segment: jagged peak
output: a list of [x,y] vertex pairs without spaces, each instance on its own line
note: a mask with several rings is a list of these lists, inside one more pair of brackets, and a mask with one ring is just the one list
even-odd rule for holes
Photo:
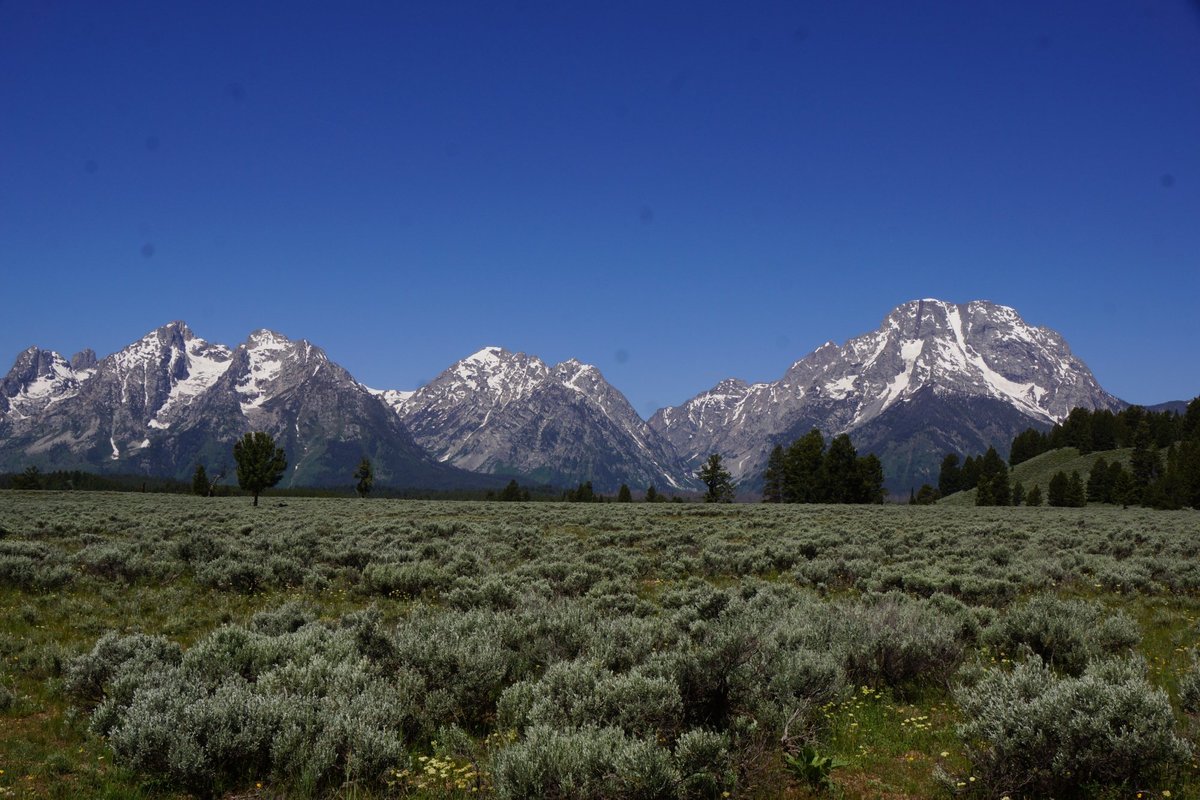
[[749,388],[749,384],[745,381],[739,378],[728,378],[721,381],[709,391],[714,392],[727,393],[744,390]]
[[468,362],[484,364],[496,363],[505,355],[510,355],[503,347],[491,345],[488,345],[466,357],[463,361]]
[[266,328],[259,328],[250,333],[244,345],[249,348],[259,349],[260,348],[277,349],[289,346],[293,343],[289,338],[273,330]]
[[91,369],[97,366],[98,362],[97,356],[93,349],[86,348],[74,354],[70,360],[71,368],[77,371]]
[[60,354],[56,351],[43,349],[36,346],[30,346],[19,353],[15,360],[13,370],[26,371],[32,368],[40,373],[49,374],[54,371],[55,367],[70,368],[69,362]]
[[570,358],[555,365],[553,372],[574,388],[574,382],[584,377],[593,377],[599,380],[604,380],[603,375],[597,367],[591,364],[585,363],[575,358]]

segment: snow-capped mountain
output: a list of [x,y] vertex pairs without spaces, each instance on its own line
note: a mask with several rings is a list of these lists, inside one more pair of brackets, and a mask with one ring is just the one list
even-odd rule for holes
[[691,487],[692,481],[669,445],[640,418],[622,394],[611,386],[596,367],[571,359],[551,367],[536,357],[488,346],[453,365],[417,391],[408,394],[394,393],[388,398],[416,440],[440,460],[472,471],[520,475],[549,483],[570,484],[590,479],[599,491],[613,491],[623,482],[640,489],[654,483],[659,489]]
[[246,431],[263,430],[272,434],[288,454],[289,468],[283,485],[346,484],[361,456],[371,457],[380,483],[431,487],[479,484],[473,477],[430,458],[412,439],[392,409],[307,340],[292,341],[269,330],[258,330],[234,350],[199,338],[181,321],[154,330],[124,349],[97,362],[89,350],[68,362],[57,354],[32,348],[22,353],[0,388],[0,468],[15,469],[31,463],[47,468],[81,468],[188,477],[198,462],[214,471],[231,468],[231,444]]
[[931,299],[908,302],[891,311],[878,330],[853,338],[840,347],[830,342],[793,364],[777,382],[752,384],[729,379],[678,407],[661,409],[648,424],[669,440],[688,465],[696,465],[711,452],[723,453],[735,478],[754,483],[759,478],[771,447],[790,442],[815,426],[828,436],[849,432],[860,452],[874,452],[883,459],[888,485],[896,491],[936,479],[937,464],[946,452],[977,453],[992,445],[1005,449],[1014,435],[1030,425],[1047,426],[1065,417],[1072,407],[1119,408],[1123,403],[1103,390],[1057,332],[1025,323],[1014,309],[982,301],[959,305]]
[[0,414],[11,414],[16,420],[40,414],[51,404],[76,395],[82,382],[87,380],[94,373],[95,361],[94,353],[89,350],[76,355],[70,363],[57,353],[30,347],[19,355],[12,369],[0,382]]
[[882,459],[888,487],[898,493],[935,478],[945,452],[978,453],[993,445],[1003,452],[1015,434],[1032,425],[1048,427],[1075,407],[1119,409],[1123,403],[1103,390],[1057,332],[1025,323],[1013,309],[981,301],[959,305],[922,299],[894,308],[878,329],[838,345],[827,343],[793,364],[777,382],[750,384],[731,378],[677,407],[661,409],[646,423],[594,367],[573,359],[551,366],[532,356],[489,346],[457,363],[416,391],[372,390],[362,385],[311,343],[260,329],[235,348],[199,339],[183,322],[170,323],[100,361],[89,349],[70,358],[34,347],[22,352],[0,384],[0,470],[80,468],[188,477],[198,462],[213,470],[230,466],[232,441],[249,430],[268,430],[286,449],[290,466],[285,485],[344,484],[362,455],[372,458],[380,484],[428,487],[499,485],[509,475],[566,486],[589,479],[602,492],[621,485],[695,489],[694,471],[709,454],[718,452],[745,489],[757,485],[771,447],[789,443],[815,426],[828,436],[848,431],[860,453],[874,452]]

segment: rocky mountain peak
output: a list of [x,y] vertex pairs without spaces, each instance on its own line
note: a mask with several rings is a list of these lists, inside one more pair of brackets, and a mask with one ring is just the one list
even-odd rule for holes
[[440,460],[468,470],[514,474],[563,483],[592,479],[599,490],[614,489],[622,482],[665,487],[682,485],[681,471],[668,445],[648,428],[621,393],[611,386],[596,367],[571,358],[550,367],[538,357],[497,347],[487,347],[463,359],[410,395],[383,395],[418,441]]
[[99,362],[90,350],[75,358],[78,371],[56,354],[32,348],[19,357],[0,395],[0,469],[19,469],[31,463],[44,467],[131,471],[186,478],[199,462],[215,467],[228,462],[232,442],[248,430],[268,430],[289,454],[288,484],[343,484],[364,454],[371,458],[381,482],[427,487],[477,485],[482,479],[434,462],[411,438],[394,412],[377,396],[367,391],[319,348],[304,340],[293,341],[266,329],[256,331],[234,350],[199,338],[182,322],[174,322],[156,329]]
[[726,380],[678,407],[657,412],[650,421],[692,465],[710,452],[722,452],[744,471],[738,477],[759,474],[770,446],[818,426],[827,436],[863,429],[911,402],[990,403],[1006,410],[1003,425],[1048,425],[1065,417],[1072,407],[1120,407],[1120,402],[1100,388],[1085,365],[1072,355],[1063,338],[1051,330],[1027,324],[1013,308],[981,300],[959,304],[928,298],[902,303],[885,316],[879,328],[838,345],[828,342],[793,364],[778,381],[744,387]]
[[87,370],[93,369],[98,365],[98,360],[95,352],[90,348],[86,348],[73,355],[70,361],[71,368],[77,372]]
[[9,399],[8,406],[27,413],[58,399],[71,395],[78,389],[80,379],[69,363],[58,353],[32,346],[19,354],[8,374],[0,382],[0,395]]

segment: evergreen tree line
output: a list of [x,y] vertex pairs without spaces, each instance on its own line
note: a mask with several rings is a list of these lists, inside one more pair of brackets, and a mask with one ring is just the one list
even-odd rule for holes
[[874,454],[859,457],[848,435],[842,434],[833,438],[827,448],[823,435],[815,428],[785,448],[778,444],[770,454],[764,476],[763,502],[790,503],[882,503],[884,497],[882,464]]
[[918,504],[931,503],[942,497],[961,491],[976,489],[976,506],[996,506],[1019,505],[1023,503],[1040,504],[1041,498],[1040,491],[1034,496],[1032,490],[1028,495],[1020,482],[1011,483],[1008,466],[992,446],[983,455],[976,457],[968,456],[960,465],[958,455],[952,453],[945,456],[941,464],[937,489],[927,484],[909,501]]
[[[1046,434],[1030,428],[1015,438],[1009,462],[1014,466],[1045,451],[1072,446],[1086,453],[1102,449],[1131,448],[1129,466],[1098,456],[1088,474],[1086,484],[1078,471],[1058,471],[1049,481],[1045,501],[1052,506],[1083,506],[1087,502],[1139,505],[1163,509],[1200,508],[1200,396],[1190,402],[1183,416],[1174,412],[1150,412],[1135,406],[1118,413],[1074,409],[1065,421]],[[1033,487],[1026,495],[1019,482],[1009,485],[1008,468],[992,447],[981,457],[968,457],[960,464],[957,454],[949,454],[942,460],[937,489],[927,485],[909,498],[911,503],[935,502],[939,497],[976,488],[976,505],[1041,505],[1043,498],[1039,487]]]
[[1118,412],[1103,409],[1093,410],[1078,408],[1072,410],[1066,419],[1046,432],[1031,428],[1024,431],[1013,440],[1009,460],[1012,467],[1049,450],[1073,447],[1084,455],[1094,452],[1133,447],[1139,439],[1146,444],[1152,443],[1163,449],[1188,438],[1188,433],[1200,426],[1200,396],[1191,402],[1183,415],[1171,411],[1153,412],[1139,406],[1131,406]]
[[16,490],[91,491],[146,492],[183,494],[189,492],[189,484],[166,478],[157,478],[138,475],[103,475],[77,470],[62,470],[43,472],[36,466],[29,466],[20,473],[0,475],[0,488],[7,488]]
[[[561,499],[567,502],[609,502],[613,500],[620,503],[633,502],[632,492],[628,484],[621,484],[615,498],[609,497],[595,491],[591,481],[580,482],[576,488],[567,490],[562,493]],[[649,503],[672,502],[683,502],[681,498],[673,496],[669,498],[658,492],[655,486],[651,483],[645,491],[644,501]],[[527,491],[523,499],[529,499]],[[503,497],[499,499],[507,499]]]

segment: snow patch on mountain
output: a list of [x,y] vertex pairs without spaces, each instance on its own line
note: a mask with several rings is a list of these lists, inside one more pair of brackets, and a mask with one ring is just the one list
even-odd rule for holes
[[[212,345],[193,335],[187,342],[185,351],[179,356],[186,359],[187,376],[182,379],[174,380],[166,400],[148,424],[150,428],[165,429],[170,426],[169,418],[183,406],[187,405],[214,385],[229,369],[231,362],[231,351],[223,345]],[[175,364],[173,355],[172,368]]]
[[271,397],[270,386],[280,376],[292,345],[288,339],[270,330],[260,329],[251,334],[246,351],[249,364],[247,371],[235,387],[241,396],[240,405],[243,414],[261,407]]
[[670,447],[654,433],[596,367],[571,358],[551,367],[537,357],[490,345],[462,359],[414,393],[396,394],[387,400],[414,436],[436,459],[470,470],[543,475],[557,481],[595,480],[598,490],[615,489],[620,482],[655,483],[661,487],[681,488],[689,483]]
[[759,474],[772,444],[814,424],[830,436],[867,426],[891,409],[929,391],[942,398],[985,398],[998,401],[1036,425],[1062,420],[1074,406],[1120,408],[1120,401],[1105,392],[1055,331],[1026,324],[1012,308],[981,301],[960,305],[925,298],[903,304],[889,313],[877,330],[858,336],[840,346],[827,342],[793,364],[778,381],[750,386],[729,379],[677,407],[659,410],[648,424],[667,438],[693,469],[710,453],[719,452],[728,459],[735,479]]

